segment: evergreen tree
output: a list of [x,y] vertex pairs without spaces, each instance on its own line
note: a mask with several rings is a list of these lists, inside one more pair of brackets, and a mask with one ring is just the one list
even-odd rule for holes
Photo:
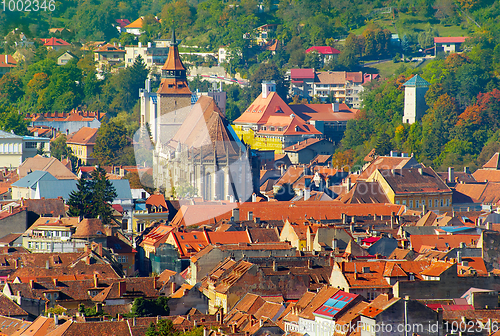
[[77,217],[81,216],[86,218],[90,218],[88,214],[90,213],[90,208],[92,207],[91,198],[91,193],[90,186],[88,181],[80,177],[77,184],[77,190],[71,192],[67,204],[69,207],[68,215],[71,217]]
[[147,68],[141,55],[138,55],[133,64],[129,69],[128,77],[130,81],[129,83],[132,96],[135,100],[139,98],[139,89],[144,87],[149,71]]
[[93,171],[91,180],[79,179],[76,191],[71,192],[68,202],[69,210],[68,214],[73,217],[80,216],[87,218],[100,218],[103,223],[106,224],[110,223],[112,219],[112,209],[109,203],[113,201],[117,195],[115,189],[111,183],[106,177],[106,171],[99,167]]

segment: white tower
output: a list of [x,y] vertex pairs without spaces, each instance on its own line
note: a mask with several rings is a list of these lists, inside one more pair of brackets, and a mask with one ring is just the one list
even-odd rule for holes
[[416,75],[402,85],[406,86],[405,87],[404,112],[403,123],[407,123],[412,124],[421,119],[421,117],[426,113],[427,107],[425,100],[425,94],[428,89],[429,83],[418,75]]

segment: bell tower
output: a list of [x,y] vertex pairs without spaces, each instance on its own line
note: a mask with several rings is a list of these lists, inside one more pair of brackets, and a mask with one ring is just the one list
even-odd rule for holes
[[173,28],[172,33],[171,43],[167,60],[161,70],[161,80],[159,88],[157,92],[158,106],[158,115],[159,117],[181,108],[191,106],[191,97],[192,93],[189,88],[186,76],[186,69],[179,56],[178,46],[178,42],[175,37],[175,31]]

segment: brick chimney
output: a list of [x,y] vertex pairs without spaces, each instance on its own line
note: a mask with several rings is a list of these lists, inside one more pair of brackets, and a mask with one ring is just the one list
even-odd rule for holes
[[99,274],[95,273],[93,274],[94,286],[95,287],[97,288],[99,285],[98,275]]
[[123,295],[126,291],[126,281],[120,281],[119,284],[119,295],[122,296],[123,296]]

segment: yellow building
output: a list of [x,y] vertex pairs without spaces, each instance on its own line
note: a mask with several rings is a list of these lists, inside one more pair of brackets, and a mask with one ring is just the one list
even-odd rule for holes
[[84,165],[92,165],[97,163],[97,159],[93,158],[93,151],[97,135],[98,128],[83,127],[78,131],[69,135],[66,142],[71,149],[73,153],[80,161]]
[[367,182],[378,182],[378,183],[389,201],[394,204],[405,205],[408,209],[423,210],[432,210],[437,213],[443,213],[452,210],[452,191],[440,177],[436,173],[432,168],[416,168],[404,169],[376,169],[367,180]]

